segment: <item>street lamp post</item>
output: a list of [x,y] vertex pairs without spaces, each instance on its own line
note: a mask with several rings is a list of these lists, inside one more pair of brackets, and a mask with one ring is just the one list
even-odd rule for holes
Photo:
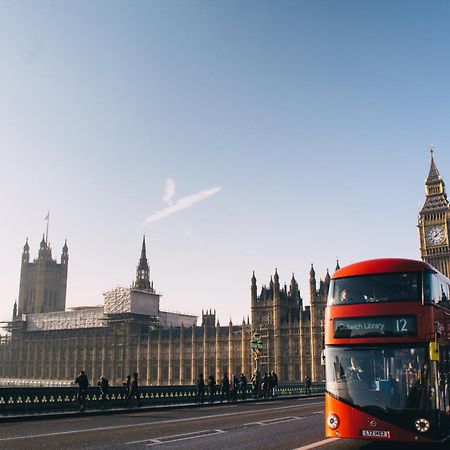
[[254,357],[255,363],[255,371],[258,372],[258,367],[259,355],[261,352],[263,348],[263,342],[262,342],[260,333],[256,332],[255,332],[252,337],[251,341],[250,342],[250,347],[252,351]]

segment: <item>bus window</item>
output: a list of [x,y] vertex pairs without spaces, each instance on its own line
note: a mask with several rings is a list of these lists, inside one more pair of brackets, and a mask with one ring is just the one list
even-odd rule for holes
[[436,303],[441,303],[448,304],[449,298],[449,286],[445,282],[440,280],[435,274],[429,272],[424,274],[424,293],[425,301],[430,302]]
[[414,272],[408,272],[404,273],[397,273],[381,274],[358,276],[335,279],[331,281],[328,299],[328,305],[338,305],[392,301],[419,301],[421,298],[421,274]]

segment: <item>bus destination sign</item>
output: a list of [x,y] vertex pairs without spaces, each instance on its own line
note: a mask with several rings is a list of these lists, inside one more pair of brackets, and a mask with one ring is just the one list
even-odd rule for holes
[[372,337],[394,337],[417,336],[417,325],[415,316],[385,316],[369,317],[350,318],[338,318],[334,319],[334,338],[349,338]]

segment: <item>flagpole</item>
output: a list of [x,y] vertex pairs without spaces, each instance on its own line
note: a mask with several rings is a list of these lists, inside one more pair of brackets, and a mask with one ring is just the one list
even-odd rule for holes
[[48,211],[48,213],[46,217],[47,224],[46,229],[46,243],[48,243],[48,238],[49,222],[49,217],[50,211]]

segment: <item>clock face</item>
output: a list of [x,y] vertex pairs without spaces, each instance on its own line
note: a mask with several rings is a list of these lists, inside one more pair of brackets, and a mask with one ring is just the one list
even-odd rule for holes
[[426,234],[427,242],[431,245],[438,245],[444,242],[445,238],[445,235],[443,227],[439,225],[435,225],[427,229]]

